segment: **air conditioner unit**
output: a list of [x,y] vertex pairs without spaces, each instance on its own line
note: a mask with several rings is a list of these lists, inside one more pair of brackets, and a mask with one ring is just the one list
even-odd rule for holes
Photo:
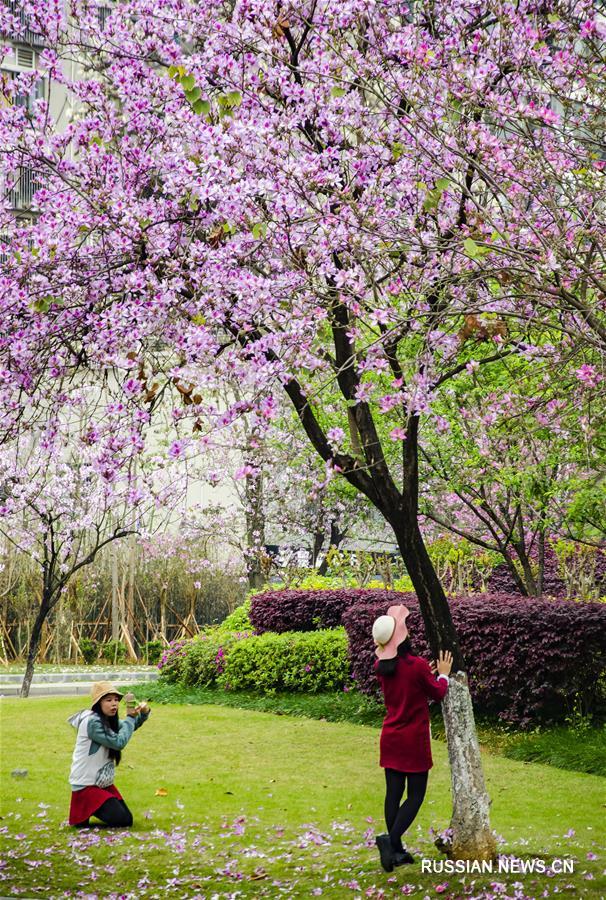
[[24,70],[29,69],[33,69],[35,65],[35,56],[34,52],[31,48],[21,47],[17,47],[15,55],[16,59],[16,63],[19,68]]

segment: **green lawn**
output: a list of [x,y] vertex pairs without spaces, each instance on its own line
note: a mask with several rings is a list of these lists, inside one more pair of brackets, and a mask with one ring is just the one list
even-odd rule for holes
[[[283,693],[269,694],[187,686],[160,681],[142,685],[138,693],[155,703],[219,705],[336,722],[347,722],[380,728],[385,712],[383,705],[355,690],[326,693]],[[493,718],[482,717],[478,715],[475,720],[480,746],[489,752],[521,761],[543,763],[578,772],[606,776],[606,726],[597,724],[593,727],[572,728],[560,726],[545,726],[529,732],[522,732]],[[444,725],[440,707],[436,703],[431,712],[433,736],[444,741]]]
[[[493,804],[493,824],[502,841],[502,852],[523,859],[571,858],[575,865],[574,875],[513,875],[455,876],[422,873],[420,863],[388,875],[381,870],[373,843],[375,833],[382,830],[383,777],[377,763],[377,728],[321,721],[217,706],[157,706],[148,724],[136,734],[124,753],[116,782],[136,816],[133,832],[113,832],[97,828],[81,833],[65,827],[69,798],[68,773],[75,732],[66,723],[66,716],[84,705],[84,698],[9,700],[1,701],[2,858],[0,864],[0,896],[114,898],[314,897],[483,897],[606,896],[606,879],[602,857],[606,792],[604,779],[486,755],[485,766]],[[447,827],[450,808],[445,746],[436,741],[429,792],[408,844],[416,856],[438,860],[428,829]],[[11,777],[14,769],[28,769],[27,778]]]

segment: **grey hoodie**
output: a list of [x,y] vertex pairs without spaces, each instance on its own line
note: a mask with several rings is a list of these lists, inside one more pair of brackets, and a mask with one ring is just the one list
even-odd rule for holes
[[69,780],[72,790],[80,790],[85,787],[93,785],[104,788],[113,784],[115,772],[115,764],[108,754],[110,749],[121,750],[126,746],[134,731],[148,719],[149,712],[145,714],[139,713],[136,717],[128,716],[119,723],[118,733],[105,729],[101,717],[95,712],[89,709],[85,709],[69,717],[67,722],[77,729],[77,734]]

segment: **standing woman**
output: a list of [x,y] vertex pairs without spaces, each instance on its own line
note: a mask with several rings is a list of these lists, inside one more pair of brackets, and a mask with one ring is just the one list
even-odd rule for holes
[[123,695],[109,682],[102,681],[93,683],[91,708],[75,714],[67,720],[78,730],[69,780],[72,790],[69,824],[78,827],[88,827],[90,816],[94,816],[110,827],[130,827],[133,823],[132,814],[114,784],[115,767],[120,763],[121,752],[135,732],[149,717],[150,711],[145,703],[128,709],[126,718],[120,721],[118,717],[118,707]]
[[[380,742],[380,765],[384,768],[386,781],[385,816],[388,833],[377,836],[376,841],[384,871],[392,871],[395,866],[414,862],[414,858],[403,846],[402,837],[415,819],[425,796],[429,770],[433,765],[430,742],[429,700],[442,701],[448,689],[452,658],[451,652],[440,651],[440,657],[435,666],[437,677],[429,663],[412,652],[406,622],[409,611],[404,605],[390,607],[387,614],[375,620],[372,630],[373,638],[377,646],[375,668],[381,687],[387,712],[382,727]],[[407,799],[400,805],[406,787]]]

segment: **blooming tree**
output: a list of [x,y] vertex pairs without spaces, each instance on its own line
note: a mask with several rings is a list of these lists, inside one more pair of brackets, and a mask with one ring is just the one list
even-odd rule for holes
[[428,518],[482,548],[499,553],[519,593],[533,596],[542,594],[547,540],[566,533],[579,480],[599,477],[602,418],[593,392],[575,391],[576,372],[567,372],[563,365],[554,379],[550,367],[513,358],[481,372],[474,362],[467,364],[468,375],[441,395],[438,414],[421,448],[423,471],[423,512]]
[[[144,409],[174,396],[174,421],[192,428],[172,449],[177,456],[206,429],[225,425],[242,413],[242,400],[218,410],[211,388],[227,376],[241,380],[261,410],[280,389],[286,393],[312,446],[334,475],[344,478],[379,511],[393,532],[418,595],[431,649],[451,648],[458,672],[444,706],[453,778],[453,851],[456,856],[491,857],[495,847],[462,657],[445,595],[427,553],[418,521],[419,451],[423,422],[436,417],[439,396],[475,363],[483,369],[512,356],[552,362],[581,355],[579,337],[596,351],[596,360],[579,360],[579,380],[599,385],[604,345],[603,167],[598,151],[604,79],[603,28],[590,0],[460,3],[456,0],[422,4],[400,0],[317,0],[273,6],[261,0],[127,0],[118,4],[101,30],[95,3],[73,0],[64,9],[48,0],[31,0],[25,10],[48,44],[40,63],[53,78],[68,85],[77,110],[64,132],[55,131],[46,101],[35,102],[32,114],[11,105],[0,112],[7,185],[29,166],[37,173],[36,222],[29,226],[5,220],[13,256],[0,281],[3,316],[1,403],[6,411],[5,434],[14,436],[22,426],[22,398],[58,389],[77,368],[122,369],[124,396]],[[20,24],[3,8],[1,23],[14,31]],[[65,62],[79,63],[83,77],[74,79]]]
[[143,454],[143,439],[140,434],[140,444],[131,439],[138,427],[134,424],[130,434],[124,429],[116,435],[114,410],[105,408],[94,390],[92,408],[89,400],[90,384],[72,393],[69,409],[53,414],[48,406],[44,427],[22,431],[19,440],[7,444],[0,458],[0,531],[8,542],[33,560],[40,574],[39,608],[31,631],[21,695],[28,696],[44,623],[65,592],[70,580],[80,569],[91,564],[102,548],[129,535],[145,533],[167,522],[175,503],[186,490],[182,473],[162,472],[157,454]]
[[[222,499],[202,507],[198,520],[203,530],[227,535],[244,558],[250,587],[257,588],[266,581],[272,566],[273,555],[268,555],[267,547],[278,546],[288,555],[291,547],[293,557],[304,549],[313,567],[319,563],[320,575],[327,571],[326,555],[331,547],[338,547],[348,535],[362,537],[371,546],[385,537],[381,522],[372,522],[369,508],[357,492],[341,479],[335,479],[332,468],[324,466],[300,430],[283,398],[277,397],[256,411],[254,402],[250,401],[251,410],[226,427],[205,435],[196,462],[196,478],[222,490]],[[237,383],[230,386],[230,394],[242,399]],[[223,391],[223,407],[229,406],[229,400]]]

